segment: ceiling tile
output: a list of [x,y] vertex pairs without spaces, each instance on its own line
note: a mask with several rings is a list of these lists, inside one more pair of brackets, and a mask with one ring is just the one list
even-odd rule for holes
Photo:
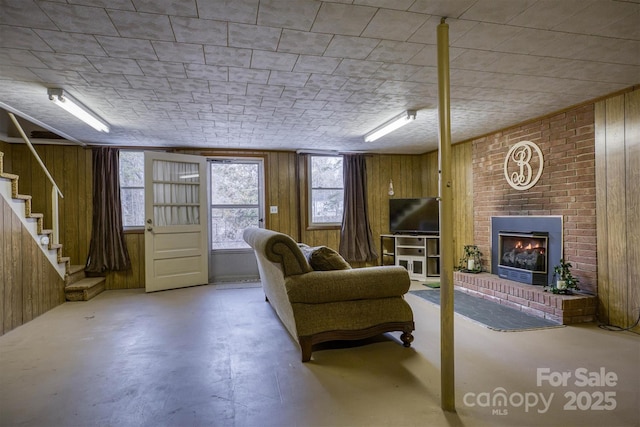
[[257,24],[257,13],[259,0],[220,0],[213,2],[209,0],[197,0],[198,13],[201,18],[208,19],[212,19],[237,23]]
[[374,74],[383,63],[374,61],[367,61],[348,59],[343,59],[334,74],[352,77],[361,78],[373,77]]
[[196,64],[184,64],[185,69],[187,77],[191,78],[211,80],[218,81],[228,81],[229,77],[229,68],[224,66],[219,66]]
[[312,31],[320,33],[331,33],[343,35],[360,36],[375,14],[377,9],[371,7],[347,5],[332,3],[323,3],[312,27]]
[[310,30],[320,6],[320,2],[313,2],[306,0],[261,0],[260,4],[257,23],[259,25],[306,31]]
[[271,85],[249,84],[247,87],[247,95],[258,96],[263,97],[263,106],[264,104],[264,97],[279,97],[284,90],[284,86]]
[[36,51],[50,51],[52,50],[33,30],[26,28],[12,27],[4,25],[0,25],[0,47],[7,48],[26,49]]
[[85,56],[69,54],[55,54],[51,52],[34,52],[34,55],[38,57],[42,62],[52,69],[56,69],[60,70],[71,69],[75,71],[82,71],[93,72],[97,71],[93,65]]
[[374,73],[373,77],[375,78],[393,80],[398,80],[402,81],[407,80],[421,69],[420,66],[401,64],[384,64]]
[[205,60],[203,46],[199,44],[180,43],[172,42],[165,42],[153,41],[152,44],[160,61],[184,62],[187,63],[204,64]]
[[340,59],[335,58],[318,56],[300,55],[294,68],[295,72],[313,73],[332,74],[340,63]]
[[268,83],[271,84],[290,87],[304,87],[309,78],[309,73],[294,72],[278,71],[272,71],[270,75]]
[[529,7],[536,3],[536,0],[478,0],[473,4],[459,17],[460,19],[471,20],[504,24],[509,22],[510,20],[524,11]]
[[466,48],[490,50],[498,46],[505,41],[514,37],[521,29],[517,27],[501,26],[496,24],[480,22],[462,36],[451,43],[452,46]]
[[570,19],[583,8],[588,6],[597,0],[540,0],[519,14],[509,21],[510,25],[522,26],[527,27],[543,29],[552,29],[566,19]]
[[220,66],[243,67],[250,67],[252,52],[250,49],[243,49],[214,46],[204,46],[205,56],[205,60],[207,64]]
[[322,89],[333,90],[337,90],[342,88],[348,80],[348,78],[341,76],[337,76],[322,74],[312,74],[307,82],[306,87],[309,88]]
[[[413,42],[437,45],[437,28],[440,23],[441,19],[439,16],[431,16],[410,38],[408,41]],[[450,45],[453,46],[457,40],[463,36],[479,23],[478,22],[452,19],[449,18],[445,21],[449,28],[449,37]]]
[[[143,12],[159,14],[164,14],[180,16],[195,17],[199,16],[195,0],[182,0],[178,1],[170,0],[130,0],[135,4],[135,9],[139,12]],[[104,7],[111,7],[107,5]]]
[[13,66],[26,67],[46,68],[46,65],[32,53],[30,51],[21,49],[0,48],[0,64],[12,64]]
[[96,38],[102,47],[110,57],[121,58],[156,60],[158,59],[154,49],[150,41],[148,40],[115,37],[97,36]]
[[135,60],[122,58],[89,57],[88,58],[95,68],[102,73],[110,73],[117,74],[119,73],[129,75],[144,75],[138,64]]
[[138,60],[137,62],[145,76],[166,77],[186,78],[187,76],[184,64],[180,62],[151,61],[142,60]]
[[277,50],[281,52],[294,53],[304,53],[310,55],[320,55],[324,53],[332,38],[332,36],[328,34],[322,34],[290,30],[284,29],[282,33]]
[[45,2],[39,2],[39,5],[60,30],[70,32],[82,32],[90,34],[109,35],[119,35],[106,11],[100,8],[60,4]]
[[366,59],[370,60],[397,63],[406,63],[418,53],[419,53],[425,45],[414,43],[398,42],[394,41],[382,40]]
[[407,10],[416,1],[412,0],[354,0],[352,4],[378,7],[388,9]]
[[292,71],[298,57],[298,55],[286,53],[259,51],[255,50],[253,53],[251,61],[251,68],[265,69],[269,69],[281,71]]
[[478,0],[416,0],[409,10],[413,12],[423,13],[437,16],[439,21],[440,17],[458,18],[474,4]]
[[227,46],[227,34],[228,30],[227,23],[219,21],[179,17],[172,16],[170,19],[176,41],[181,42],[207,44]]
[[253,25],[239,24],[229,24],[229,46],[239,48],[248,48],[275,51],[277,47],[281,32],[279,28],[266,27]]
[[35,30],[38,35],[56,52],[64,53],[83,54],[101,56],[106,56],[106,52],[102,48],[94,36],[85,34],[60,32],[61,31]]
[[404,41],[408,40],[428,19],[430,15],[424,15],[406,12],[384,9],[379,9],[371,21],[367,26],[362,34],[365,37],[393,40]]
[[34,29],[44,29],[57,30],[56,26],[46,14],[36,6],[35,0],[2,0],[2,12],[0,15],[0,24],[11,24],[20,23],[20,25]]
[[134,89],[153,90],[170,90],[169,82],[168,82],[167,78],[162,77],[142,76],[131,75],[127,75],[126,78]]
[[117,29],[119,34],[124,37],[155,40],[175,41],[175,39],[168,16],[154,14],[109,10],[109,16]]
[[606,2],[602,1],[597,1],[583,6],[571,17],[565,19],[553,28],[558,30],[586,34],[597,34],[600,30],[613,24],[632,14],[637,14],[640,9],[640,4],[623,1]]
[[364,59],[367,57],[380,42],[381,40],[358,37],[335,36],[331,41],[324,55],[339,58]]

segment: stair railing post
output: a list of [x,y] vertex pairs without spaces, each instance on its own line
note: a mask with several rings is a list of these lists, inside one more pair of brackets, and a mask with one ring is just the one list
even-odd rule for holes
[[52,239],[53,239],[52,243],[56,245],[60,243],[59,236],[59,213],[58,202],[59,190],[55,184],[52,187],[52,234],[53,232]]

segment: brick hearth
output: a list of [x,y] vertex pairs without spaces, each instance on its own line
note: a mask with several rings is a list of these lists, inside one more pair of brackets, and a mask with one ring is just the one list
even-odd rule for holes
[[596,308],[597,306],[597,297],[589,295],[559,295],[544,291],[544,287],[524,284],[504,279],[488,273],[473,274],[458,272],[454,272],[454,284],[457,289],[466,293],[502,304],[522,311],[529,314],[551,320],[565,325],[595,321]]

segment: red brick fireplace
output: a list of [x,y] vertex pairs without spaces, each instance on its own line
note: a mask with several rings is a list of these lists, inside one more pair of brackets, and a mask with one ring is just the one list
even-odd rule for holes
[[[474,242],[484,254],[484,270],[491,272],[492,267],[491,250],[492,244],[491,225],[492,217],[503,216],[562,216],[563,257],[572,263],[574,276],[579,277],[581,290],[597,294],[595,158],[594,117],[594,105],[587,105],[474,140],[473,145],[474,221]],[[538,183],[530,189],[521,191],[513,189],[505,179],[503,168],[506,154],[514,144],[524,140],[533,142],[541,149],[544,159],[544,169]]]
[[[458,272],[454,273],[454,284],[462,291],[565,324],[592,321],[595,317],[597,301],[597,289],[595,156],[594,107],[590,104],[473,140],[474,224],[474,242],[484,254],[483,267],[487,273],[473,274]],[[498,276],[497,260],[492,258],[492,248],[498,241],[492,241],[492,217],[555,216],[562,218],[561,232],[562,236],[561,255],[573,265],[572,273],[580,280],[580,290],[593,295],[557,295],[544,291],[544,287],[520,283]],[[534,186],[525,190],[516,190],[509,185],[504,175],[505,158],[511,147],[522,141],[531,141],[538,146],[544,158],[544,168],[539,180]],[[550,258],[546,271],[551,272],[559,257]]]

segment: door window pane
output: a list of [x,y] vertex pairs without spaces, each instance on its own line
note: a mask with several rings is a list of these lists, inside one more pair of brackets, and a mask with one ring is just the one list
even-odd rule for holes
[[242,159],[228,160],[212,160],[211,167],[211,235],[212,249],[224,249],[249,248],[242,236],[245,228],[262,226],[262,165],[262,161]]

